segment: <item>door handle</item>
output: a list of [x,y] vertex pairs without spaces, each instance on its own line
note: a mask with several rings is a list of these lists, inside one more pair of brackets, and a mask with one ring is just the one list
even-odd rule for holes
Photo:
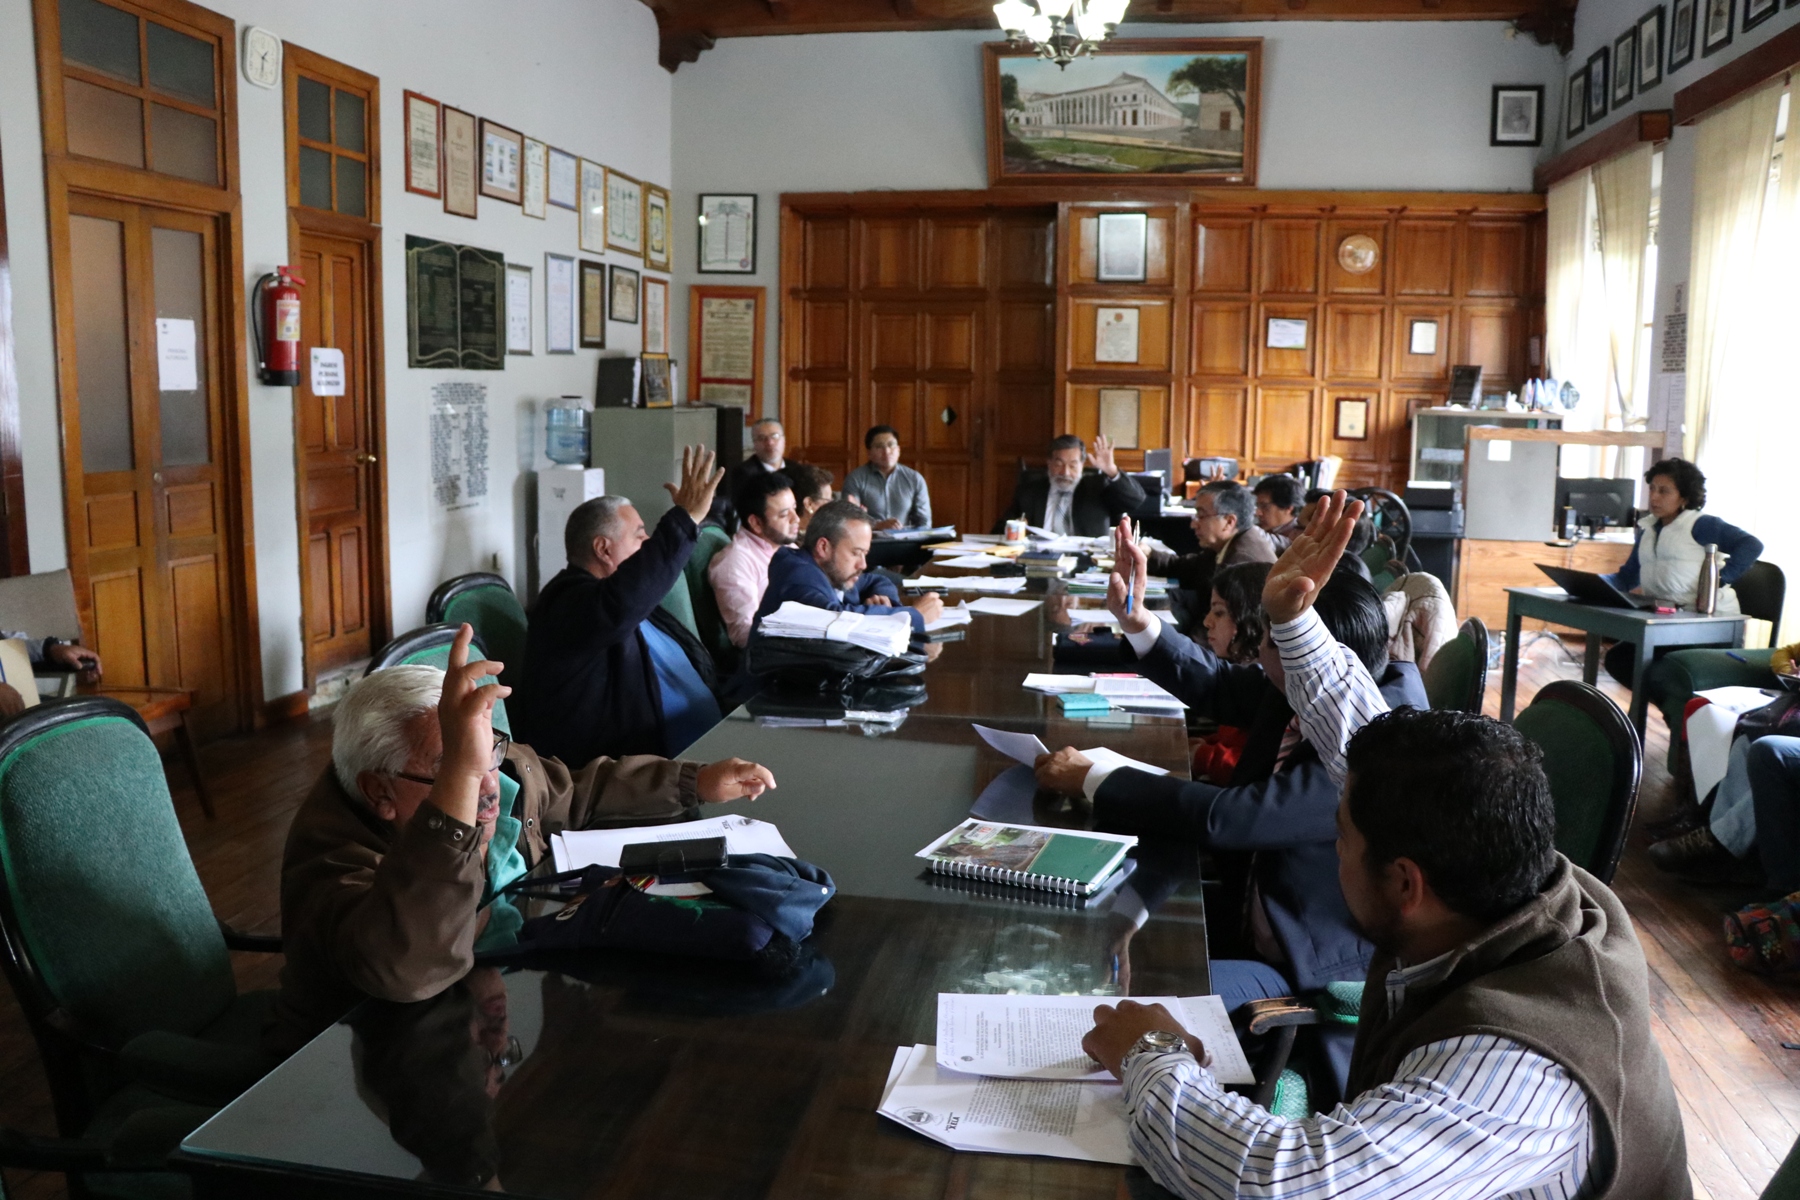
[[153,472],[151,477],[153,485],[161,486],[163,482],[163,477],[161,471]]
[[940,413],[940,420],[947,426],[955,423],[959,415],[953,407],[946,406]]
[[359,465],[374,465],[378,460],[376,455],[363,451],[358,451],[355,457],[355,462]]

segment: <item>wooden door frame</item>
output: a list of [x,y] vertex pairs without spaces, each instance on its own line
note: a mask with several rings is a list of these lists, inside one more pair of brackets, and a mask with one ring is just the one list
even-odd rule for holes
[[[371,650],[392,638],[391,590],[389,552],[388,453],[385,436],[385,380],[381,258],[380,103],[378,78],[284,40],[283,47],[283,118],[287,183],[288,255],[290,263],[299,261],[303,234],[312,233],[365,243],[367,250],[365,280],[366,296],[369,401],[364,417],[367,442],[376,458],[370,476],[367,589]],[[297,81],[301,70],[368,94],[367,111],[372,133],[366,140],[368,159],[368,219],[362,219],[300,206],[297,125]],[[309,637],[309,589],[306,585],[306,549],[310,533],[305,498],[305,453],[299,433],[300,408],[295,402],[293,411],[297,552],[300,580],[303,692],[309,695],[316,682]]]
[[61,420],[65,542],[83,630],[94,630],[86,546],[76,534],[85,527],[85,492],[76,383],[69,197],[72,192],[187,211],[216,218],[222,226],[216,293],[220,300],[221,473],[226,521],[220,540],[232,559],[225,567],[227,600],[238,645],[225,662],[240,730],[261,726],[263,684],[252,501],[247,329],[250,309],[246,293],[236,116],[237,41],[234,20],[184,0],[105,0],[114,7],[175,22],[212,37],[219,52],[221,185],[215,186],[68,154],[58,0],[32,0],[42,126],[58,395]]
[[26,574],[30,571],[22,471],[19,401],[12,329],[12,294],[4,190],[0,187],[0,577]]

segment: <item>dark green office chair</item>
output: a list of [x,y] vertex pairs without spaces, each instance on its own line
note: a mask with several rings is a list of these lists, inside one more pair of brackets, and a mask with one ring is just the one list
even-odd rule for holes
[[136,711],[104,696],[48,701],[0,725],[0,963],[33,1033],[51,1091],[60,1140],[0,1134],[0,1164],[68,1171],[75,1195],[184,1194],[184,1179],[150,1174],[185,1133],[262,1076],[272,1064],[259,1042],[275,993],[236,991],[229,950],[280,951],[280,939],[237,934],[215,918],[174,815],[158,753]]
[[735,662],[735,649],[732,645],[707,572],[712,559],[730,543],[730,537],[720,527],[708,525],[700,529],[696,545],[683,572],[686,578],[696,636],[722,669],[730,662]]
[[441,583],[428,599],[426,616],[429,623],[470,624],[489,652],[506,665],[501,679],[514,685],[522,671],[526,645],[527,615],[506,578],[493,573],[477,572],[456,577]]
[[1484,705],[1487,676],[1489,635],[1484,623],[1478,618],[1472,617],[1463,623],[1456,637],[1440,647],[1432,658],[1423,676],[1423,684],[1432,708],[1480,714]]
[[1515,718],[1515,728],[1540,747],[1557,812],[1556,849],[1603,882],[1611,883],[1634,812],[1642,772],[1642,746],[1636,731],[1618,705],[1595,688],[1579,681],[1559,680],[1543,686],[1526,709]]
[[[461,623],[444,623],[423,626],[402,634],[376,651],[365,671],[365,676],[386,668],[401,665],[426,665],[444,669],[448,666],[450,651]],[[510,735],[510,725],[505,708],[505,701],[496,702],[493,712],[493,728]],[[471,654],[487,655],[483,635],[476,629],[471,645]]]

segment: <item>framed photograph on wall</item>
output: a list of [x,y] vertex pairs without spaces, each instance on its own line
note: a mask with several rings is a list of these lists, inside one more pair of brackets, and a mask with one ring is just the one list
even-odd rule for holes
[[523,137],[520,133],[483,118],[481,125],[482,195],[518,205],[522,200]]
[[1586,124],[1593,125],[1606,116],[1609,107],[1610,87],[1609,62],[1610,48],[1603,46],[1588,57],[1585,69],[1587,75]]
[[670,196],[667,190],[653,185],[646,185],[644,191],[644,211],[643,249],[646,268],[667,271],[671,266]]
[[983,46],[984,96],[989,184],[1160,181],[1195,186],[1256,184],[1262,39],[1110,39],[1097,44],[1092,54],[1062,68],[1010,43],[990,42]]
[[545,278],[546,354],[575,354],[576,332],[576,300],[575,261],[572,256],[547,253]]
[[668,354],[668,330],[669,286],[666,280],[646,276],[642,281],[641,293],[643,330],[643,349],[645,353]]
[[1759,25],[1776,14],[1780,7],[1780,0],[1745,0],[1742,28],[1747,31]]
[[433,198],[441,198],[441,107],[435,100],[418,93],[406,91],[404,97],[407,160],[405,185],[407,191]]
[[539,219],[547,218],[548,146],[543,142],[527,137],[523,141],[521,204],[524,215]]
[[1336,401],[1335,408],[1334,435],[1337,440],[1368,440],[1370,400],[1363,398],[1341,398]]
[[640,272],[634,269],[611,265],[609,313],[610,319],[623,323],[637,324],[640,320],[639,301]]
[[445,211],[455,215],[472,218],[478,216],[479,150],[477,142],[477,119],[471,114],[444,105],[442,112],[443,150],[443,203]]
[[605,348],[606,301],[606,268],[604,264],[582,259],[579,264],[579,345],[583,348]]
[[1639,19],[1637,27],[1637,90],[1640,95],[1661,84],[1663,76],[1663,57],[1665,9],[1659,5]]
[[606,232],[607,248],[640,257],[644,249],[643,226],[643,185],[631,177],[607,168],[606,201],[607,211]]
[[1144,213],[1101,213],[1097,220],[1097,279],[1102,282],[1143,282],[1147,277],[1147,246],[1148,216]]
[[754,274],[756,269],[757,213],[757,197],[753,194],[701,194],[698,199],[698,273]]
[[579,181],[578,244],[583,251],[591,253],[604,253],[606,249],[606,169],[600,164],[583,159],[579,162]]
[[1588,85],[1586,68],[1571,74],[1568,84],[1565,111],[1565,136],[1571,138],[1583,132],[1586,127],[1586,109]]
[[1701,20],[1701,52],[1703,57],[1712,55],[1732,43],[1734,30],[1735,0],[1703,0]]
[[1666,72],[1670,73],[1692,62],[1695,55],[1698,5],[1697,0],[1672,0],[1667,38],[1668,46]]
[[1637,60],[1637,29],[1635,25],[1615,40],[1612,51],[1612,67],[1611,106],[1616,111],[1627,105],[1635,93],[1636,72],[1633,67]]
[[548,154],[547,204],[574,211],[579,209],[579,191],[578,176],[579,160],[576,156],[550,146]]
[[506,350],[509,355],[529,355],[534,352],[532,267],[525,265],[508,263],[506,267]]
[[1495,85],[1492,90],[1490,121],[1490,146],[1516,146],[1533,147],[1541,145],[1543,132],[1543,109],[1545,88],[1541,85]]

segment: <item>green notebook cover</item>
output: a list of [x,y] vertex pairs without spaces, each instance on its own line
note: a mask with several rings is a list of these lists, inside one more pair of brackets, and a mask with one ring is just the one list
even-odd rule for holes
[[1114,871],[1137,839],[1093,836],[1082,833],[970,820],[919,853],[938,871],[995,881],[1086,893],[1095,889]]

